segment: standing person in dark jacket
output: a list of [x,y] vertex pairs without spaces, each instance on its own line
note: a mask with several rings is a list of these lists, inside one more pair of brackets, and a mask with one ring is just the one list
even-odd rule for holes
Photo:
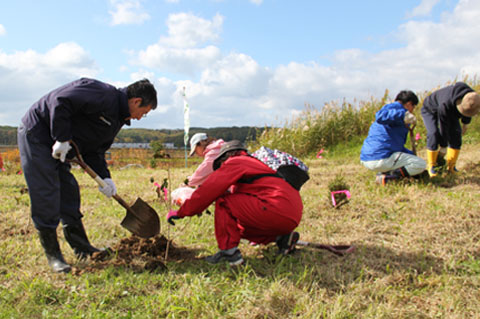
[[84,160],[107,184],[99,190],[109,198],[116,193],[116,188],[106,164],[105,153],[109,148],[118,132],[124,124],[130,125],[130,119],[139,120],[158,105],[155,88],[147,79],[138,81],[125,88],[118,89],[108,84],[92,79],[82,78],[53,90],[31,106],[23,118],[18,130],[18,143],[23,171],[28,186],[31,205],[31,216],[50,265],[55,272],[68,272],[72,269],[65,261],[59,247],[56,230],[60,221],[63,225],[63,231],[66,239],[78,258],[84,258],[99,250],[90,244],[81,219],[80,204],[80,195],[78,183],[70,171],[71,165],[65,161],[71,148],[69,141],[73,140],[78,146]]
[[[435,168],[438,156],[444,157],[446,153],[446,159],[448,171],[452,173],[456,171],[455,166],[459,155],[462,142],[462,135],[466,133],[467,126],[471,121],[471,117],[475,116],[480,110],[480,96],[473,89],[463,82],[458,82],[454,84],[438,90],[434,92],[425,99],[421,111],[422,116],[427,132],[427,167],[430,177],[437,176],[438,173]],[[461,120],[463,127],[459,124]]]
[[413,111],[418,102],[418,97],[411,91],[401,91],[396,97],[394,102],[384,106],[375,114],[375,122],[371,125],[368,135],[363,144],[360,157],[361,163],[367,168],[379,173],[376,178],[377,183],[384,185],[389,181],[420,174],[425,170],[426,164],[424,160],[414,154],[404,146],[410,126],[415,125],[416,121]]
[[[276,241],[280,254],[287,254],[294,250],[296,243],[299,239],[299,233],[292,231],[299,225],[302,215],[303,205],[299,192],[287,182],[281,178],[272,176],[275,172],[265,164],[249,155],[241,142],[235,140],[224,143],[213,165],[214,171],[181,207],[178,211],[172,210],[167,216],[168,221],[173,224],[172,220],[200,214],[215,200],[215,233],[218,246],[220,250],[216,254],[206,257],[207,262],[216,263],[227,260],[232,266],[243,263],[243,257],[238,247],[241,237],[262,245]],[[261,176],[266,174],[271,176]]]

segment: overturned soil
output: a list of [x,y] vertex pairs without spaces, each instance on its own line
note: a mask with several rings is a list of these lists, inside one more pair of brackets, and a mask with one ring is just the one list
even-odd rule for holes
[[196,249],[188,249],[184,247],[179,247],[162,235],[158,235],[152,238],[145,239],[133,235],[130,237],[121,239],[117,244],[102,251],[94,253],[84,267],[81,263],[78,267],[73,267],[72,273],[76,275],[80,275],[86,272],[92,272],[103,269],[109,266],[122,267],[141,272],[145,271],[154,272],[159,272],[167,270],[166,262],[169,261],[181,262],[190,260],[194,260],[197,253]]

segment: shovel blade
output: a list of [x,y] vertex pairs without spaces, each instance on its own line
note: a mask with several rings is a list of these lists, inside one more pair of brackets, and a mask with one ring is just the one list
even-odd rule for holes
[[122,226],[134,234],[140,237],[144,238],[148,238],[152,237],[156,235],[160,232],[160,223],[158,215],[154,209],[144,201],[138,197],[134,204],[127,211],[125,218],[122,220],[121,225]]

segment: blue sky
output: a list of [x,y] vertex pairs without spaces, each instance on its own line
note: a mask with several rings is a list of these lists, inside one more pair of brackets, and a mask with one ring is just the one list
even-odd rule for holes
[[205,127],[256,125],[280,125],[303,110],[306,103],[319,108],[332,101],[355,101],[382,96],[387,88],[393,97],[400,89],[411,89],[419,93],[441,86],[457,78],[476,76],[480,71],[480,2],[472,0],[410,0],[396,1],[370,0],[364,1],[278,0],[43,0],[17,0],[3,3],[0,12],[0,125],[16,126],[30,105],[47,92],[65,83],[83,76],[96,78],[120,87],[147,76],[154,83],[158,93],[159,108],[131,126],[158,129],[183,127],[183,105],[180,93],[185,86],[191,110],[191,125]]

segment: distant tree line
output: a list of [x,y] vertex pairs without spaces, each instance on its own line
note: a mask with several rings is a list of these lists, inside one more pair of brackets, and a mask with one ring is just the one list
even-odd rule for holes
[[17,127],[5,126],[0,126],[0,145],[16,145],[17,143]]
[[[159,141],[163,143],[173,143],[177,147],[182,147],[184,144],[184,129],[161,129],[157,130],[145,129],[122,129],[116,137],[115,142],[122,143],[148,143],[154,141]],[[190,128],[189,133],[190,137],[199,132],[205,132],[209,137],[221,138],[227,141],[235,139],[239,140],[243,142],[248,141],[255,141],[258,135],[263,132],[264,128],[253,127],[249,126],[239,127],[224,127],[208,128],[194,127]]]
[[[153,141],[158,141],[162,143],[173,143],[177,147],[183,147],[184,143],[184,133],[183,129],[145,129],[127,128],[121,130],[114,141],[116,143],[149,143]],[[189,135],[190,137],[199,132],[203,132],[212,137],[217,138],[221,138],[227,141],[235,139],[239,140],[243,142],[248,141],[255,141],[257,137],[263,132],[264,128],[247,126],[239,127],[233,126],[235,127],[224,127],[208,128],[194,127],[190,128]],[[7,126],[0,126],[0,145],[17,145],[17,127]]]

